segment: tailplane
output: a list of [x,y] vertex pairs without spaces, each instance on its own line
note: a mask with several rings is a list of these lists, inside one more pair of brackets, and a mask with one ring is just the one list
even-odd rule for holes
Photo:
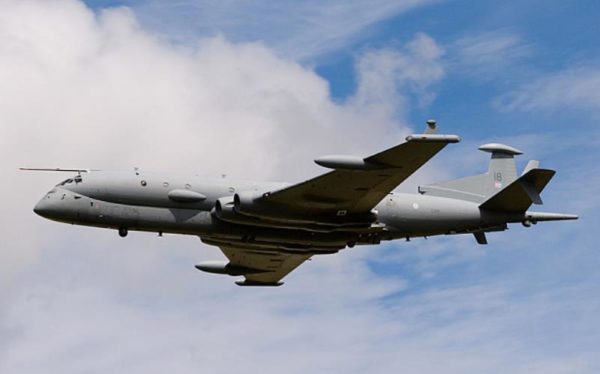
[[555,174],[555,170],[533,168],[512,182],[507,186],[484,202],[479,206],[483,209],[511,213],[520,213],[524,212],[533,204],[542,204],[540,193]]
[[491,159],[486,173],[419,187],[419,193],[434,196],[470,201],[479,204],[480,211],[486,211],[497,217],[503,217],[505,224],[481,227],[475,230],[462,231],[461,233],[469,232],[473,234],[478,244],[487,244],[486,232],[501,231],[507,228],[506,223],[521,222],[526,228],[540,221],[572,220],[579,219],[577,215],[570,214],[535,212],[527,211],[532,204],[543,204],[540,194],[555,174],[554,170],[539,168],[539,162],[534,160],[529,161],[521,175],[517,177],[517,172],[514,157],[523,153],[513,147],[496,143],[481,145],[478,150],[491,153]]

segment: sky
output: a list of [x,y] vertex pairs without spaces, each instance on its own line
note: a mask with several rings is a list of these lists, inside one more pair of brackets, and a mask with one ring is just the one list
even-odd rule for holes
[[[596,373],[600,371],[600,258],[597,235],[600,205],[600,85],[599,4],[594,1],[463,1],[459,0],[353,1],[282,1],[0,0],[0,167],[4,180],[0,187],[3,211],[0,225],[0,373],[94,373],[233,372],[373,372]],[[485,172],[489,155],[476,150],[480,144],[499,141],[525,151],[516,161],[520,171],[531,158],[558,171],[535,210],[580,214],[579,221],[541,223],[530,228],[514,225],[506,232],[488,234],[489,246],[479,246],[471,236],[444,236],[349,249],[335,255],[317,256],[289,275],[281,288],[252,289],[235,286],[233,278],[200,273],[192,266],[200,261],[224,259],[218,249],[202,244],[197,237],[132,232],[125,240],[112,231],[47,222],[32,212],[33,206],[63,175],[17,172],[19,166],[153,170],[235,178],[297,182],[323,172],[312,160],[326,154],[367,155],[400,143],[408,133],[422,131],[428,118],[437,119],[442,132],[461,135],[462,142],[446,148],[398,189],[413,193],[419,185]]]

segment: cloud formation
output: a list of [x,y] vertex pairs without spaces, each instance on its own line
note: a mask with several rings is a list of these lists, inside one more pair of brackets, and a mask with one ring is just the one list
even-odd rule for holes
[[[399,142],[408,130],[408,103],[426,104],[433,97],[435,84],[444,77],[443,50],[429,35],[421,34],[401,48],[368,50],[356,60],[357,92],[342,104],[331,101],[327,83],[310,69],[281,56],[263,43],[233,42],[220,35],[177,46],[141,27],[133,11],[123,8],[95,13],[78,1],[4,1],[0,15],[0,169],[9,182],[0,184],[4,213],[0,226],[0,372],[48,373],[111,372],[145,373],[249,370],[265,372],[386,372],[404,370],[424,372],[547,372],[597,371],[599,365],[594,348],[600,340],[596,322],[598,312],[597,277],[572,285],[541,287],[521,275],[547,270],[551,277],[577,277],[579,271],[597,269],[595,258],[587,256],[584,265],[577,257],[591,253],[593,228],[589,223],[576,238],[579,250],[565,253],[557,245],[570,229],[566,226],[537,228],[542,243],[537,249],[531,245],[531,232],[517,231],[498,241],[500,251],[486,253],[472,244],[472,237],[438,238],[384,247],[368,247],[313,259],[290,275],[284,288],[251,290],[238,288],[227,278],[198,273],[192,266],[196,261],[218,258],[218,250],[201,246],[197,238],[132,233],[125,242],[111,231],[54,224],[34,216],[30,207],[60,176],[16,173],[17,166],[66,166],[127,169],[137,167],[248,178],[299,180],[321,171],[310,162],[323,153],[368,153]],[[545,270],[535,266],[548,258],[552,260]],[[419,290],[428,279],[443,280]],[[468,277],[478,277],[477,286],[470,285]]]
[[140,16],[142,23],[153,29],[165,30],[172,39],[185,43],[199,35],[214,35],[221,34],[236,41],[262,41],[282,55],[297,60],[310,60],[341,48],[366,35],[368,26],[440,0],[402,0],[390,1],[384,0],[368,1],[362,0],[342,1],[338,0],[325,2],[312,0],[299,2],[289,0],[273,2],[263,0],[248,2],[231,1],[219,2],[208,2],[201,0],[182,0],[175,2],[155,0],[139,2],[134,0],[129,2]]
[[[232,43],[221,37],[201,39],[192,46],[175,46],[141,28],[132,12],[126,8],[117,8],[95,14],[79,2],[64,0],[53,2],[27,1],[5,1],[0,18],[0,94],[4,99],[0,105],[2,168],[24,187],[22,193],[8,204],[23,223],[17,227],[2,226],[3,234],[10,242],[23,247],[2,251],[3,277],[11,277],[11,273],[32,259],[31,248],[40,248],[35,238],[27,238],[30,223],[38,229],[30,211],[32,204],[59,176],[15,174],[17,166],[76,167],[127,169],[137,166],[146,169],[178,171],[243,178],[300,180],[321,171],[310,162],[315,157],[334,152],[363,154],[398,143],[408,131],[403,111],[383,112],[382,107],[393,107],[400,94],[389,96],[381,95],[368,102],[350,99],[347,103],[337,104],[330,99],[327,82],[310,70],[292,61],[281,58],[261,43]],[[397,76],[392,86],[402,86],[406,81],[424,87],[436,80],[423,76]],[[394,58],[411,61],[417,50],[397,52]],[[365,77],[380,66],[360,66],[359,74]],[[437,55],[422,55],[417,61],[436,64]],[[366,95],[379,88],[360,86],[360,95]],[[420,36],[411,43],[418,46],[424,37]],[[2,192],[9,196],[9,186],[3,185]]]
[[[0,251],[0,369],[9,371],[46,372],[50,366],[58,372],[123,367],[146,372],[180,360],[174,351],[146,364],[125,364],[138,355],[147,356],[164,346],[164,337],[153,348],[144,344],[148,326],[165,322],[175,339],[182,338],[187,324],[174,327],[173,311],[155,314],[162,304],[154,304],[143,318],[145,304],[165,295],[164,303],[203,312],[179,297],[216,300],[241,295],[228,278],[201,278],[191,266],[201,257],[219,257],[216,248],[202,254],[197,238],[176,238],[157,244],[152,236],[142,234],[127,244],[131,251],[123,254],[113,232],[56,225],[38,218],[31,211],[33,203],[62,176],[17,173],[18,166],[79,167],[128,169],[137,166],[141,168],[211,174],[227,173],[230,177],[299,180],[321,171],[311,163],[313,157],[332,152],[369,153],[399,142],[408,131],[404,110],[385,111],[404,96],[399,90],[389,97],[371,92],[380,88],[359,86],[360,95],[377,97],[368,101],[353,99],[341,104],[331,101],[327,83],[308,68],[282,58],[260,43],[232,43],[220,36],[198,40],[195,45],[175,46],[141,28],[132,12],[124,7],[95,14],[78,1],[4,1],[0,23],[0,94],[4,99],[0,104],[2,171],[14,183],[0,186],[0,195],[12,197],[2,205],[6,212],[0,230],[5,244]],[[353,284],[366,282],[369,271],[364,265],[348,262],[344,271],[341,260],[325,260],[313,268],[323,281],[332,268],[339,270],[329,279],[334,295],[347,293]],[[217,343],[218,330],[197,341],[201,328],[187,337],[197,342],[187,348],[226,353],[230,340],[249,341],[258,333],[252,329],[237,337],[230,328]],[[421,34],[404,51],[370,51],[375,54],[390,53],[410,68],[406,60],[435,65],[438,55],[419,53],[419,46],[433,43]],[[387,74],[399,88],[408,82],[425,89],[437,79],[417,75],[397,76],[398,70]],[[400,286],[370,281],[371,286],[350,304],[378,297]],[[254,306],[253,293],[237,302],[220,304],[234,319],[244,300]],[[209,311],[208,325],[225,326],[218,308]],[[320,283],[308,281],[300,299],[308,300],[307,291],[320,289]],[[367,77],[377,65],[358,66],[358,75]],[[284,302],[268,298],[274,308],[291,308]],[[187,283],[193,286],[176,294],[178,299],[171,299],[174,290]],[[275,313],[251,307],[247,312],[252,315]],[[190,370],[199,364],[193,359],[183,368]],[[299,330],[290,330],[291,338],[305,335]],[[183,256],[165,249],[180,246]],[[249,359],[255,351],[236,351]],[[266,328],[269,318],[253,322]],[[111,356],[95,361],[96,354]]]
[[526,43],[516,34],[501,30],[481,32],[479,33],[462,37],[451,43],[450,49],[452,53],[450,60],[452,66],[463,73],[479,80],[492,80],[500,74],[506,74],[507,70],[514,70],[518,63],[532,54],[532,46]]
[[497,98],[495,104],[500,109],[509,111],[518,110],[537,110],[541,109],[553,111],[563,108],[576,108],[590,110],[597,113],[600,108],[600,92],[598,88],[600,84],[600,68],[595,65],[571,67],[561,71],[547,74]]

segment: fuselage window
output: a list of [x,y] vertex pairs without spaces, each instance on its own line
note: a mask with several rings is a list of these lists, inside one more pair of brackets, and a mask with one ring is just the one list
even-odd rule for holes
[[185,184],[185,188],[187,189],[191,189],[191,185],[189,184]]
[[163,182],[163,187],[167,188],[169,185],[169,183],[167,182]]
[[147,182],[144,180],[143,180],[139,183],[141,183],[141,185],[145,187],[146,185],[147,187]]

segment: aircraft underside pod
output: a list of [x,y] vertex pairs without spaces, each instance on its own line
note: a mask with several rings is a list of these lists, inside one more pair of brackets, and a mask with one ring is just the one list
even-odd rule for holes
[[267,270],[255,269],[220,261],[207,261],[194,266],[199,270],[210,273],[223,274],[234,276],[237,276],[250,274],[254,274],[269,271]]

